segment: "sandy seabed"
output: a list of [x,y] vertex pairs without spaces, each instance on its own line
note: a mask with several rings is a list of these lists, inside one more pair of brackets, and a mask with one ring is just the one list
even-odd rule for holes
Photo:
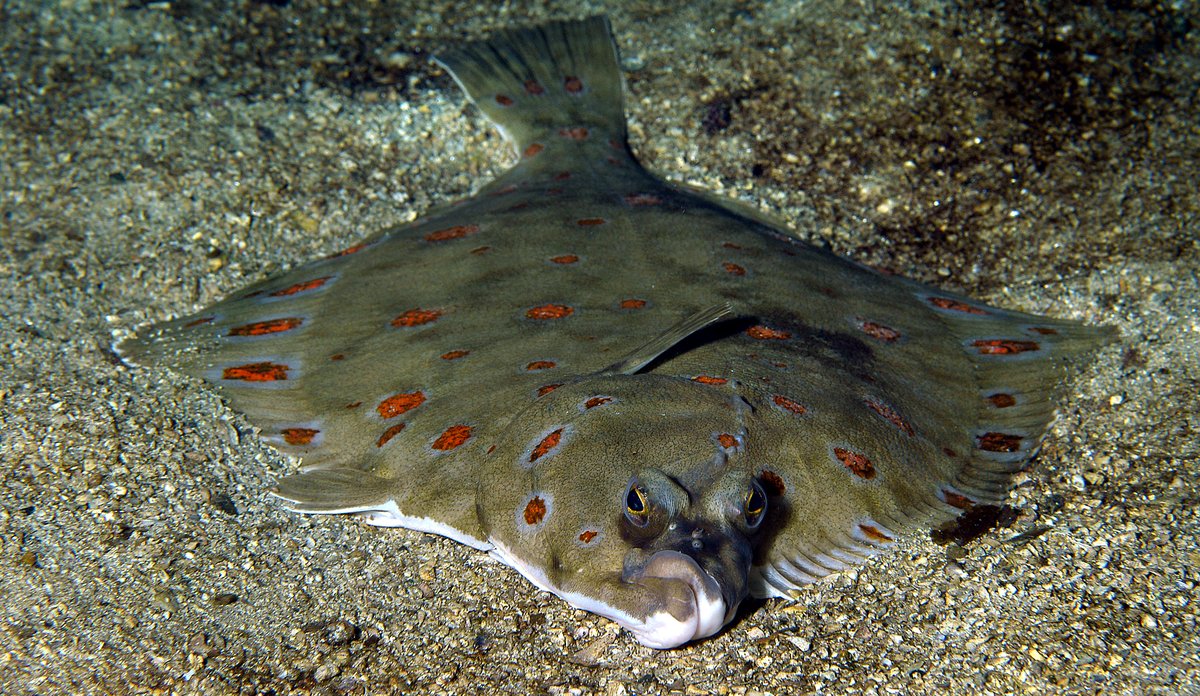
[[[1200,691],[1197,609],[1200,394],[1200,83],[1200,16],[1190,4],[941,3],[743,2],[504,3],[500,9],[436,3],[200,2],[25,2],[0,4],[0,416],[0,691],[7,693],[707,693],[1170,694]],[[610,14],[625,59],[632,146],[654,171],[737,198],[854,258],[1001,305],[1118,326],[1124,339],[1081,366],[1055,428],[1009,500],[1021,517],[964,548],[914,538],[896,553],[813,586],[794,603],[752,602],[728,631],[697,645],[662,653],[643,648],[608,621],[567,607],[480,553],[433,536],[289,514],[264,492],[296,464],[273,452],[201,382],[120,364],[109,348],[113,333],[191,311],[249,283],[470,193],[512,160],[509,152],[427,54],[490,28],[600,12]]]

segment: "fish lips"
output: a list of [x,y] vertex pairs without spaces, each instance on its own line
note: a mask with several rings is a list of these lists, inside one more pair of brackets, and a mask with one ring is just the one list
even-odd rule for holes
[[649,616],[642,625],[629,627],[641,643],[649,647],[661,649],[671,648],[715,634],[732,618],[745,592],[732,595],[692,557],[675,550],[662,550],[652,554],[640,568],[626,573],[625,582],[642,586],[657,595],[662,601],[661,610]]

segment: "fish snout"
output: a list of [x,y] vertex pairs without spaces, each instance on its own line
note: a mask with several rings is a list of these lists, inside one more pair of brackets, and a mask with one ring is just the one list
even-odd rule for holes
[[663,550],[653,554],[641,569],[626,580],[653,590],[662,599],[662,609],[649,617],[642,626],[631,628],[638,640],[646,646],[661,649],[677,647],[690,641],[713,635],[723,626],[737,608],[737,603],[730,606],[720,584],[691,557],[675,550]]

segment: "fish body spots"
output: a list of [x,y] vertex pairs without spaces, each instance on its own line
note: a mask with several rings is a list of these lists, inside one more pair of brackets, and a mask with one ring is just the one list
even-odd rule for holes
[[431,310],[419,308],[416,308],[405,311],[391,320],[391,326],[398,328],[405,328],[418,326],[434,322],[442,316],[443,312],[439,310]]
[[488,253],[493,247],[485,245],[483,246],[477,247],[470,250],[469,253],[473,255],[482,255]]
[[297,446],[307,445],[311,444],[320,431],[313,428],[295,427],[281,429],[281,434],[284,440],[288,445]]
[[563,181],[571,178],[572,175],[570,171],[561,171],[553,176],[553,180],[558,181]]
[[759,479],[766,493],[770,496],[776,497],[783,495],[786,491],[786,486],[781,476],[774,471],[763,469],[759,475]]
[[661,197],[653,194],[643,193],[635,193],[624,196],[624,202],[628,205],[634,207],[652,206],[659,205],[663,202]]
[[526,93],[533,96],[537,96],[542,94],[545,92],[545,88],[540,83],[533,79],[529,79],[524,84],[524,89]]
[[468,225],[457,225],[427,233],[424,237],[425,241],[432,243],[442,242],[462,238],[478,233],[480,229],[479,225],[470,224]]
[[586,140],[589,136],[590,133],[588,128],[584,127],[573,127],[571,128],[563,128],[558,131],[559,136],[568,139],[579,141]]
[[1020,435],[996,432],[988,432],[978,436],[977,441],[979,449],[992,452],[1009,453],[1014,452],[1019,450],[1023,439]]
[[908,436],[912,438],[915,434],[915,428],[908,422],[891,406],[883,402],[871,398],[867,398],[863,401],[868,407],[881,417],[894,425]]
[[629,310],[633,310],[645,308],[647,304],[647,300],[636,298],[628,298],[621,301],[619,304],[620,309]]
[[329,359],[332,361],[341,361],[346,358],[345,354],[341,353],[337,353],[330,355]]
[[741,245],[731,242],[723,242],[722,245],[723,248],[738,250],[744,249]]
[[894,541],[892,537],[886,534],[876,527],[868,524],[860,523],[858,526],[859,531],[869,540],[881,543],[890,543]]
[[289,317],[260,321],[231,328],[226,335],[230,337],[254,337],[274,334],[293,330],[302,325],[304,319],[297,317]]
[[832,451],[835,458],[847,469],[856,476],[865,480],[872,480],[876,475],[876,470],[869,458],[862,454],[846,448],[838,447],[833,447]]
[[965,495],[949,489],[940,489],[940,496],[944,502],[953,507],[963,510],[969,510],[976,506],[977,502]]
[[1044,327],[1030,326],[1032,327],[1027,327],[1027,331],[1041,335],[1056,335],[1059,333],[1056,329],[1048,327]]
[[277,298],[284,297],[288,297],[302,293],[309,292],[321,288],[332,279],[331,275],[300,282],[294,284],[270,293],[269,296]]
[[986,355],[1012,355],[1039,350],[1040,346],[1036,341],[1004,339],[976,339],[969,344],[978,350],[979,354]]
[[961,301],[949,298],[933,296],[928,298],[929,303],[936,308],[948,311],[977,315],[986,315],[989,313],[984,310]]
[[579,532],[576,538],[579,544],[580,545],[586,547],[591,545],[600,537],[600,531],[592,528],[585,528]]
[[358,408],[362,405],[362,401],[356,401],[345,404],[344,409],[350,410]]
[[523,157],[528,158],[534,157],[541,153],[546,148],[543,144],[535,142],[528,145],[522,153]]
[[471,351],[458,349],[460,350],[452,350],[438,356],[442,359],[447,361],[460,359],[468,355]]
[[791,338],[790,332],[773,329],[762,325],[755,325],[746,329],[745,333],[752,338],[759,340],[785,340]]
[[883,342],[890,343],[895,342],[901,338],[901,333],[895,329],[874,321],[858,319],[857,323],[857,327],[864,333],[872,338]]
[[227,367],[222,370],[222,379],[250,382],[266,382],[283,381],[288,379],[289,365],[264,361],[237,366]]
[[590,227],[603,225],[607,223],[606,219],[598,217],[593,218],[585,218],[576,220],[576,225],[583,227]]
[[527,371],[537,371],[549,369],[556,367],[556,362],[548,360],[535,360],[537,361],[532,361],[527,364],[524,369]]
[[772,403],[778,408],[786,412],[796,415],[802,415],[807,413],[807,408],[801,404],[788,397],[777,394],[772,396]]
[[577,95],[583,92],[584,86],[583,81],[579,78],[575,76],[566,76],[563,83],[563,87],[568,94]]
[[535,320],[549,320],[566,318],[570,316],[574,313],[574,309],[569,306],[558,304],[547,304],[533,307],[526,310],[525,315],[527,318]]
[[377,411],[381,418],[388,419],[401,415],[418,407],[426,401],[426,396],[421,390],[412,392],[402,392],[386,398],[377,406]]
[[217,317],[213,316],[205,316],[193,320],[184,325],[184,328],[193,328],[213,323]]
[[523,522],[525,527],[533,528],[539,526],[547,516],[549,512],[549,507],[545,498],[535,493],[524,505],[519,512],[520,522]]
[[597,395],[589,398],[583,403],[583,410],[589,410],[613,402],[614,398],[610,396]]
[[557,383],[555,384],[549,384],[541,386],[537,389],[536,393],[539,398],[544,396],[550,393],[556,389],[562,386],[562,383]]
[[1007,393],[995,393],[987,396],[986,399],[994,408],[1008,408],[1016,405],[1017,401],[1015,397]]
[[377,448],[381,448],[385,445],[398,434],[405,429],[406,425],[404,422],[399,422],[387,428],[378,439],[376,443]]
[[465,425],[457,424],[449,427],[430,445],[432,449],[440,451],[449,451],[458,448],[467,442],[472,435],[472,427]]
[[730,275],[741,277],[746,275],[746,269],[738,264],[730,262],[724,262],[722,265],[723,270]]
[[550,262],[561,265],[568,265],[577,263],[580,259],[579,255],[571,254],[564,254],[556,256],[550,258]]
[[363,243],[359,243],[346,248],[327,257],[331,259],[334,258],[342,257],[357,253],[364,249],[369,245],[364,242]]
[[527,464],[532,464],[540,459],[557,451],[562,441],[564,434],[565,426],[556,429],[548,433],[537,442],[530,450],[527,459]]
[[739,445],[739,441],[734,435],[727,433],[719,433],[716,437],[717,442],[724,450],[735,450]]
[[708,385],[723,385],[730,381],[726,378],[708,375],[698,375],[690,379],[695,382]]
[[520,187],[515,184],[509,184],[495,191],[491,192],[491,196],[502,196],[510,194],[517,191]]

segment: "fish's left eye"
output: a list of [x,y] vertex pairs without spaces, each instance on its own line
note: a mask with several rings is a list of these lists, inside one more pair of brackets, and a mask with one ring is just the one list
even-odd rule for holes
[[626,505],[625,516],[632,523],[638,527],[645,527],[649,521],[649,506],[644,492],[636,485],[631,484],[627,490],[626,495]]
[[744,512],[746,523],[749,528],[754,529],[758,527],[762,520],[766,511],[767,501],[765,493],[757,481],[752,481],[750,489],[748,492],[744,507]]

